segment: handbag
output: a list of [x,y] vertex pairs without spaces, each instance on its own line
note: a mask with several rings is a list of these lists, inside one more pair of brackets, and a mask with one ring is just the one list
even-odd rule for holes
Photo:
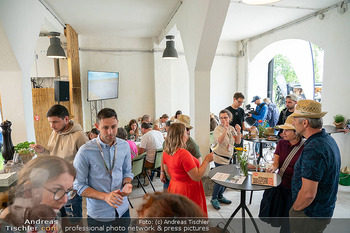
[[[277,227],[281,226],[281,222],[279,218],[284,217],[283,213],[286,207],[286,197],[282,193],[280,186],[276,187],[269,189],[265,190],[261,201],[259,213],[258,217],[263,221],[267,223],[272,225],[273,227]],[[282,178],[284,173],[290,162],[294,156],[306,141],[305,139],[302,139],[299,145],[293,148],[293,149],[289,154],[283,164],[278,174]]]

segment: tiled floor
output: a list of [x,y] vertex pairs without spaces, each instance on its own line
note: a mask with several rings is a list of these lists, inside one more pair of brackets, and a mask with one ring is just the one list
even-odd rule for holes
[[[211,196],[206,196],[207,202],[208,212],[209,218],[219,218],[226,219],[230,217],[233,212],[239,204],[240,200],[240,192],[232,189],[227,189],[225,193],[226,198],[232,201],[232,204],[228,205],[221,204],[221,210],[215,210],[210,203]],[[339,185],[338,197],[334,214],[332,218],[350,218],[350,211],[348,210],[350,202],[350,186],[345,186]],[[130,212],[132,217],[137,217],[137,210],[140,206],[143,200],[144,193],[141,187],[137,189],[137,184],[134,180],[133,184],[134,186],[133,192],[129,198],[135,208],[133,209],[130,208]],[[260,202],[262,198],[263,191],[257,191],[253,193],[252,205],[248,205],[250,194],[250,192],[247,192],[247,200],[248,207],[253,216],[253,217],[257,217],[259,212]],[[156,191],[162,191],[162,184],[157,177],[153,183],[155,187]],[[148,193],[154,193],[151,184],[145,187]],[[235,217],[241,218],[241,211],[239,211]],[[247,225],[251,223],[247,223]]]

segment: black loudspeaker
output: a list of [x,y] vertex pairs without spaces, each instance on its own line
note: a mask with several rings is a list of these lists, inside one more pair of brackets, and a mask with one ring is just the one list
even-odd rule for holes
[[54,85],[55,100],[56,102],[65,101],[69,101],[69,81],[56,81],[55,80]]

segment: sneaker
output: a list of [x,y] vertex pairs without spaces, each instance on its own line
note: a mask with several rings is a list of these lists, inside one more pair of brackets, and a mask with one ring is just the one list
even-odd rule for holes
[[230,204],[233,202],[229,200],[224,197],[216,199],[221,203],[226,204]]
[[211,201],[210,201],[213,207],[217,210],[218,210],[222,207],[220,207],[220,204],[218,200],[219,199],[211,199]]

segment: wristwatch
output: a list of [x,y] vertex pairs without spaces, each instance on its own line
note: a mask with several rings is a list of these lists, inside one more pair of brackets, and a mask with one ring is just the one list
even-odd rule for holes
[[129,181],[127,181],[123,183],[122,186],[122,187],[126,186],[124,185],[129,183],[130,184],[132,183]]

